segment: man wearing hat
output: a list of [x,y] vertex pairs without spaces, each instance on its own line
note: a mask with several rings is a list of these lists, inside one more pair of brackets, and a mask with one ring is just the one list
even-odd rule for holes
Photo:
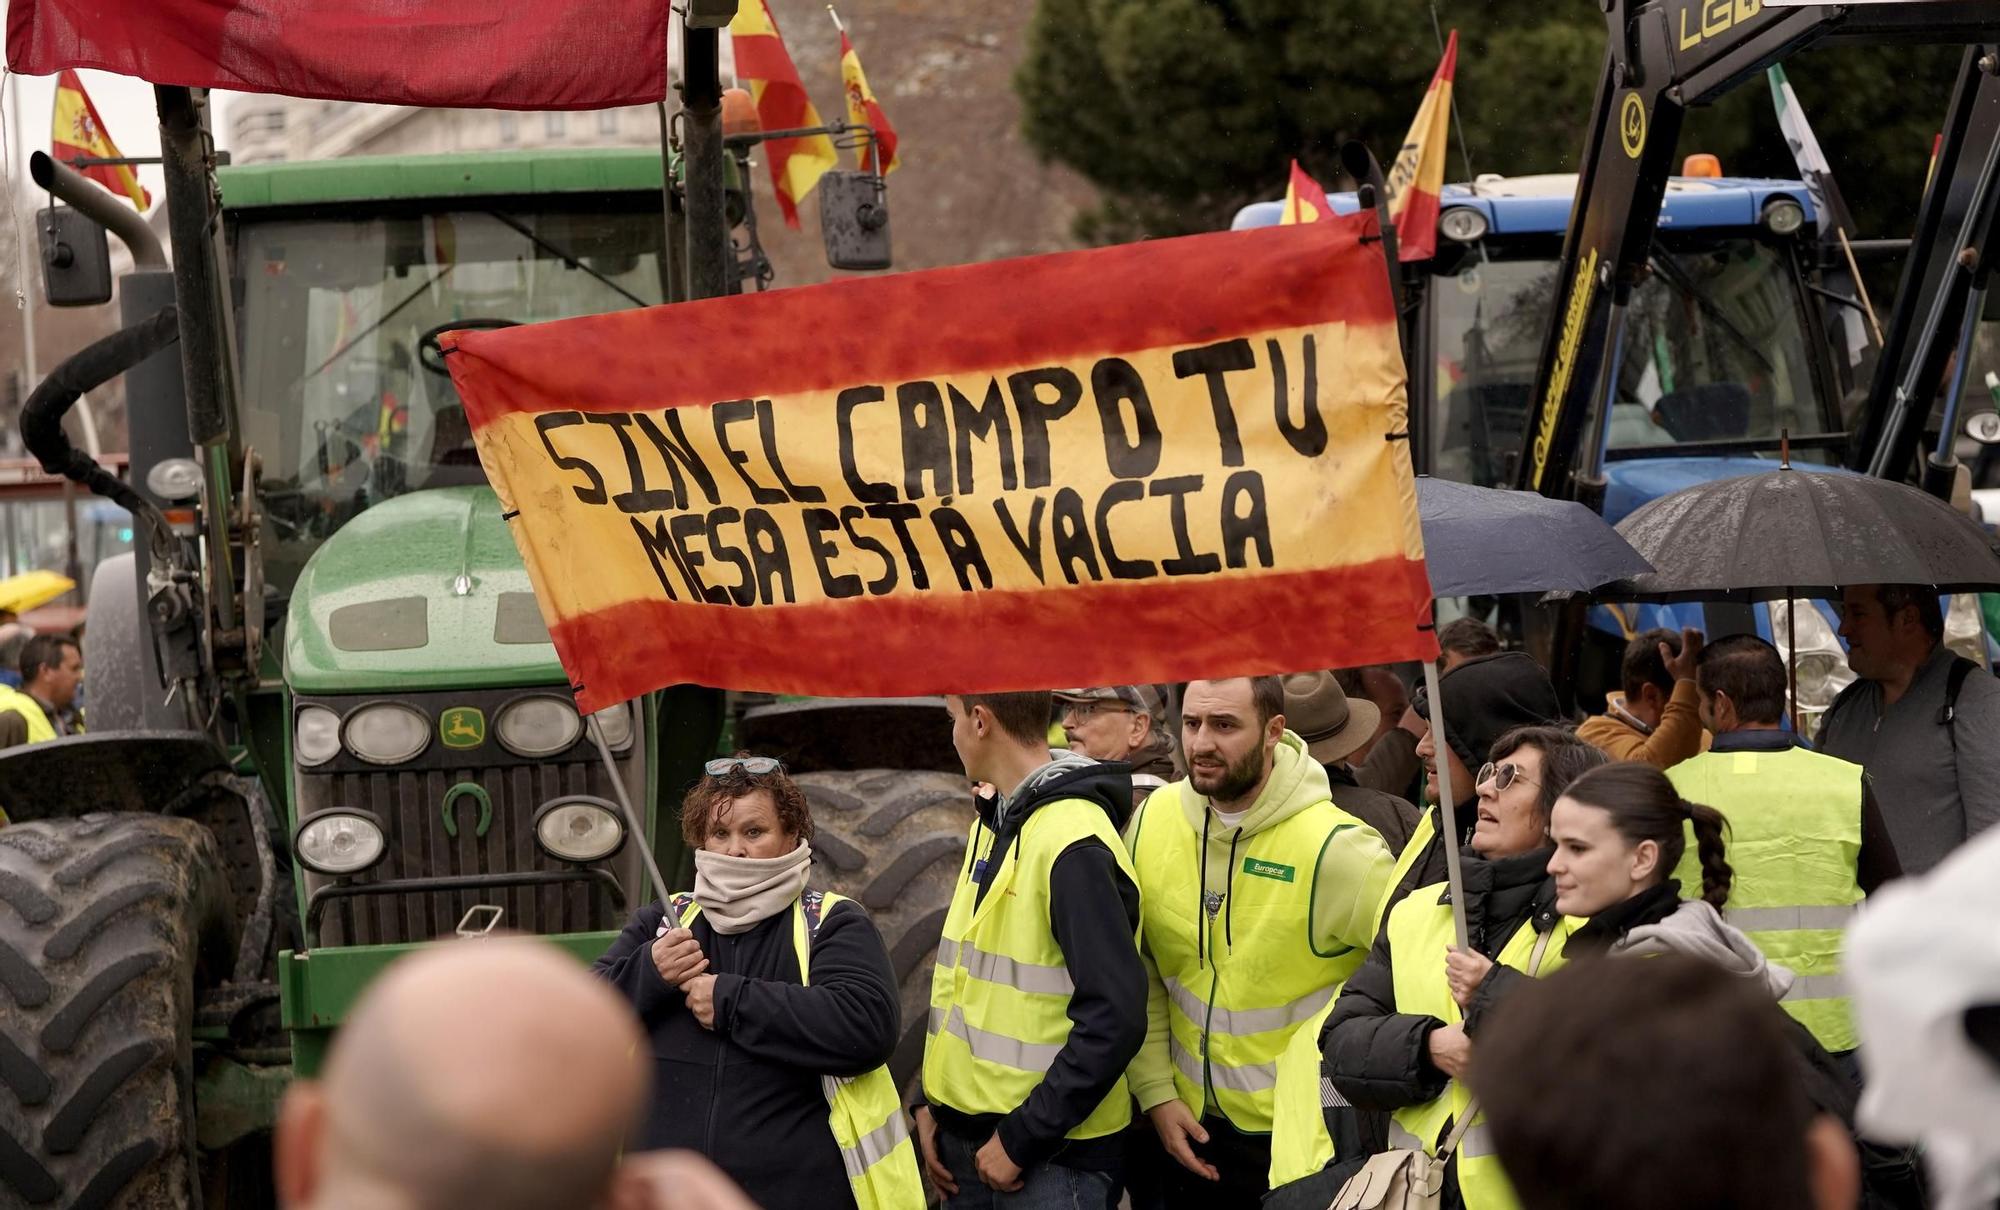
[[1070,751],[1100,761],[1116,761],[1131,765],[1135,808],[1154,790],[1176,779],[1163,695],[1152,685],[1120,685],[1058,690],[1053,695],[1063,710],[1061,721]]
[[1417,809],[1404,799],[1360,785],[1348,758],[1374,738],[1380,727],[1380,709],[1371,700],[1348,697],[1333,672],[1319,671],[1292,674],[1284,678],[1285,716],[1292,730],[1305,742],[1309,755],[1325,767],[1333,803],[1377,831],[1393,855],[1401,853],[1417,824]]

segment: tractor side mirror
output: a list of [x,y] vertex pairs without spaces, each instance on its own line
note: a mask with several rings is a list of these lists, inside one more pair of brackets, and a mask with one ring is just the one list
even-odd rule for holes
[[40,212],[38,230],[46,300],[51,307],[99,306],[112,300],[113,282],[107,231],[101,224],[69,206],[52,206]]
[[822,237],[830,267],[845,270],[879,270],[891,267],[891,245],[885,181],[876,174],[835,170],[824,173],[818,185]]

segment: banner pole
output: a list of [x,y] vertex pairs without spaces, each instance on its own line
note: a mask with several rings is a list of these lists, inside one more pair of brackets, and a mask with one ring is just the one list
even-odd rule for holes
[[668,889],[651,846],[651,841],[632,803],[594,711],[586,720],[594,743],[603,762],[630,834],[639,844],[643,863],[666,914],[666,920],[670,928],[681,928],[682,924],[673,906]]
[[1439,788],[1442,838],[1446,851],[1449,891],[1456,944],[1460,949],[1469,948],[1457,823],[1450,767],[1450,751],[1447,745],[1443,706],[1439,690],[1439,679],[1435,660],[1424,662],[1424,677],[1429,705],[1431,738],[1436,751],[1435,761]]

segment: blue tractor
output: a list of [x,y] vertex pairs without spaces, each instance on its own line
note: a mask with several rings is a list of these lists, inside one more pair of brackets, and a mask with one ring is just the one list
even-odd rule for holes
[[[1822,255],[1810,193],[1800,181],[1678,175],[1668,183],[1644,281],[1634,289],[1598,398],[1608,400],[1584,439],[1595,444],[1604,479],[1602,511],[1613,524],[1648,501],[1699,482],[1751,473],[1775,466],[1786,443],[1794,464],[1838,468],[1874,351],[1845,266]],[[1436,256],[1406,267],[1412,451],[1419,472],[1484,486],[1513,487],[1520,479],[1537,367],[1557,291],[1559,263],[1576,187],[1574,175],[1487,177],[1443,189]],[[1783,609],[1713,605],[1595,607],[1578,679],[1578,703],[1591,710],[1616,681],[1624,640],[1653,626],[1697,625],[1713,634],[1752,631],[1783,642]],[[1830,607],[1798,608],[1802,706],[1822,709],[1850,678]],[[1277,224],[1282,202],[1246,206],[1231,224],[1237,229]],[[1341,214],[1359,207],[1353,192],[1328,199]],[[1535,615],[1513,612],[1531,642]],[[1501,603],[1469,602],[1459,607],[1497,611]]]

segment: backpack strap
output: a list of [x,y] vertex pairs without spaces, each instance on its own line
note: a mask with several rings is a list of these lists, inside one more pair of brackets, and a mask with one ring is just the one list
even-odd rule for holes
[[1955,656],[1948,673],[1945,700],[1938,714],[1938,723],[1949,730],[1953,746],[1956,751],[1955,715],[1957,702],[1967,678],[1978,669],[1978,665],[1962,656]]

